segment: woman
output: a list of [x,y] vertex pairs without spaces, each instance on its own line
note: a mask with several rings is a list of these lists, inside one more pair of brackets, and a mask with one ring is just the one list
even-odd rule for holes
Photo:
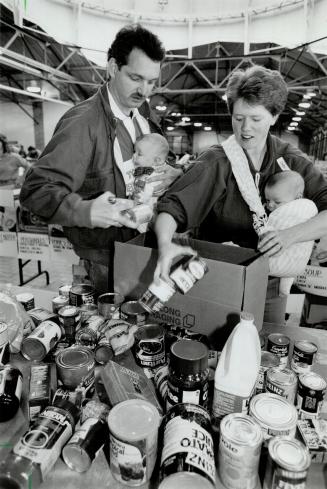
[[[226,91],[228,107],[232,117],[233,137],[233,147],[238,153],[238,179],[234,175],[228,147],[214,146],[210,148],[199,157],[200,163],[194,165],[171,187],[158,204],[158,217],[155,224],[159,254],[155,277],[161,276],[167,279],[173,258],[182,254],[194,254],[193,249],[172,243],[174,231],[183,232],[191,228],[198,228],[198,238],[214,242],[233,242],[238,245],[259,250],[268,257],[277,256],[294,243],[317,239],[327,234],[327,183],[321,174],[301,151],[269,134],[270,127],[274,125],[285,106],[287,99],[287,87],[279,72],[270,70],[259,66],[254,66],[243,71],[235,71],[230,78]],[[250,178],[253,192],[248,197],[259,193],[264,204],[263,189],[269,176],[284,169],[289,169],[299,172],[305,180],[305,197],[314,201],[318,208],[319,214],[306,222],[280,231],[268,231],[259,242],[253,215],[248,203],[244,199],[242,171]],[[279,279],[270,277],[268,288],[265,316],[264,320],[271,322],[283,322],[286,304],[286,300],[280,298],[278,289]]]
[[[29,163],[17,153],[11,153],[7,142],[4,138],[0,138],[0,186],[5,186],[9,188],[19,187],[22,182],[22,176],[26,170],[30,167]],[[24,172],[20,173],[20,168],[22,168]]]

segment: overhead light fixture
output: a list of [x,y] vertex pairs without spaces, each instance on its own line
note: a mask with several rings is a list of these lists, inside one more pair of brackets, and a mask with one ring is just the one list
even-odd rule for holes
[[165,105],[158,105],[154,108],[157,108],[155,109],[162,112],[167,110],[167,106]]
[[301,116],[305,115],[305,111],[296,111],[296,116]]
[[304,108],[308,108],[312,105],[311,104],[310,102],[300,102],[298,105],[299,107]]
[[177,116],[177,113],[176,112],[172,112],[171,115],[172,116]]
[[202,123],[200,122],[194,122],[194,126],[197,127],[201,127],[202,125]]
[[222,94],[222,98],[226,103],[227,99],[227,95],[225,93],[223,96]]
[[300,117],[293,117],[292,120],[294,121],[298,121],[298,122],[302,120],[302,118]]
[[303,95],[303,98],[306,99],[310,99],[316,96],[317,95],[316,92],[310,91],[309,91]]
[[41,91],[41,87],[39,83],[35,80],[30,80],[32,81],[29,81],[27,86],[26,89],[28,92],[35,93],[40,93]]
[[175,129],[174,128],[173,126],[168,126],[167,129],[167,131],[171,131]]
[[298,126],[298,122],[291,122],[290,125],[291,126],[297,127]]
[[293,131],[296,130],[296,127],[292,126],[289,126],[288,129],[289,131]]
[[177,111],[176,116],[180,117],[178,116],[181,116],[181,114],[182,113],[178,112]]
[[183,118],[182,116],[182,121],[187,122],[189,122],[191,120],[190,117],[184,116]]
[[210,126],[205,126],[204,129],[206,131],[211,131],[212,129],[212,127]]

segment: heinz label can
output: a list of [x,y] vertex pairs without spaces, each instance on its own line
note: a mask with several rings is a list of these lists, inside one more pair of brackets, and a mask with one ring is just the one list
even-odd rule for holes
[[290,343],[290,338],[284,334],[278,333],[273,333],[268,336],[267,343],[267,350],[275,355],[279,358],[281,368],[286,367],[288,363],[288,359]]
[[110,467],[112,474],[116,480],[129,486],[139,486],[148,482],[152,474],[155,464],[157,452],[158,431],[160,422],[160,416],[158,411],[153,404],[145,400],[137,399],[130,399],[119,403],[114,406],[109,413],[108,418],[108,423],[110,435]]
[[297,407],[299,411],[299,415],[301,419],[309,419],[318,418],[320,414],[326,389],[326,381],[318,374],[313,372],[310,372],[299,375],[299,384],[297,396]]
[[69,292],[69,298],[70,304],[78,307],[84,304],[95,303],[95,289],[92,285],[86,284],[78,284],[72,286]]
[[214,456],[214,448],[211,427],[210,415],[203,407],[189,403],[182,403],[171,407],[164,418],[162,425],[163,437],[163,446],[160,465],[160,473],[159,477],[160,481],[159,489],[178,488],[180,483],[183,487],[187,487],[188,483],[192,487],[198,487],[202,489],[215,489],[216,471]]
[[268,458],[263,485],[263,489],[276,489],[280,488],[295,489],[305,489],[308,471],[311,461],[309,451],[304,444],[297,440],[293,439],[292,440],[277,436],[270,440],[268,446]]
[[47,354],[56,344],[60,339],[62,335],[62,331],[59,325],[52,321],[47,320],[40,323],[38,327],[29,335],[23,340],[21,348],[21,352],[23,356],[29,360],[36,360],[41,361]]
[[248,415],[244,414],[232,413],[223,418],[220,425],[220,436],[218,456],[218,460],[219,474],[222,482],[227,489],[256,489],[258,482],[258,470],[261,448],[263,437],[260,425],[252,418]]
[[311,371],[315,358],[318,348],[314,343],[305,340],[295,341],[291,362],[291,366],[292,370],[298,374],[306,373]]
[[298,383],[297,379],[297,375],[289,368],[280,369],[279,367],[273,367],[267,370],[265,391],[276,394],[286,398],[291,404],[294,404],[296,396]]

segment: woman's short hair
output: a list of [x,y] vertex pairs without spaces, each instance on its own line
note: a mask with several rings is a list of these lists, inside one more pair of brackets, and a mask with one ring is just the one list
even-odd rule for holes
[[287,85],[278,70],[271,70],[261,66],[256,65],[244,70],[236,70],[231,76],[227,85],[226,91],[228,108],[231,114],[233,113],[233,107],[235,102],[239,99],[244,99],[250,105],[262,105],[274,116],[282,112],[287,102]]

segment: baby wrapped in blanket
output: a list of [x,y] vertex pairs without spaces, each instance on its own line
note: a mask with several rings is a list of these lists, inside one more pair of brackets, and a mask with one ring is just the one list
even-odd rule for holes
[[[294,171],[289,170],[273,174],[266,182],[265,191],[266,207],[269,213],[267,226],[266,229],[272,228],[278,230],[285,229],[296,225],[302,223],[315,216],[318,212],[317,208],[313,201],[303,198],[304,188],[304,181],[301,175]],[[302,273],[310,258],[312,251],[314,241],[306,241],[289,246],[279,257],[269,257],[269,273],[274,276],[281,277],[280,286],[280,294],[288,294],[294,279],[298,274]]]

